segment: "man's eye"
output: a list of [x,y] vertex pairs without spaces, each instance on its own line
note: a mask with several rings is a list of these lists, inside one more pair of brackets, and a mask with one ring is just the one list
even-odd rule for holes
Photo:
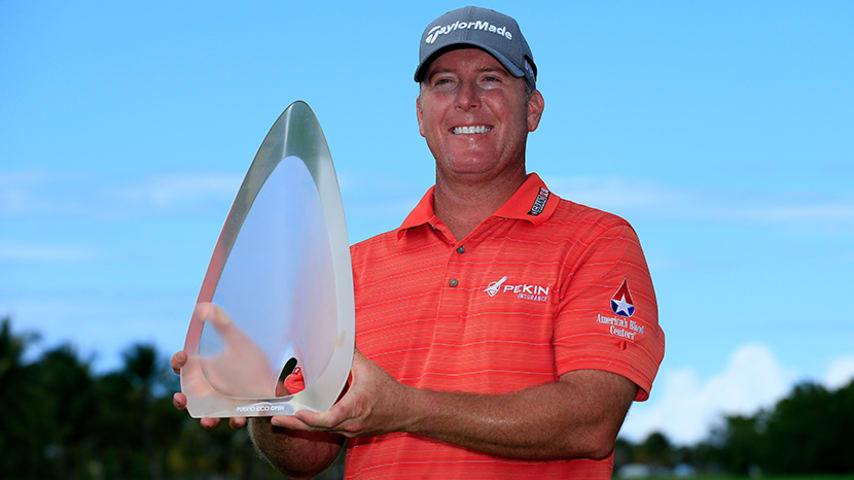
[[495,88],[499,88],[502,83],[502,79],[500,77],[492,75],[485,75],[482,77],[480,77],[479,84],[482,88],[491,89]]
[[447,78],[437,78],[433,80],[431,86],[436,89],[442,91],[448,90],[454,88],[455,83],[453,79],[445,77]]

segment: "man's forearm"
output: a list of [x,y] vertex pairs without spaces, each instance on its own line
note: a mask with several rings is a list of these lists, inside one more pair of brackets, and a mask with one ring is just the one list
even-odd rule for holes
[[413,395],[412,416],[406,428],[408,432],[433,438],[495,456],[536,459],[577,458],[603,458],[610,454],[618,431],[636,391],[635,385],[626,379],[606,372],[582,371],[569,374],[560,381],[505,395],[486,395],[418,390]]
[[295,415],[272,417],[276,425],[298,430],[336,432],[351,438],[395,432],[405,432],[425,436],[495,456],[536,459],[571,458],[604,458],[611,452],[618,431],[637,390],[637,386],[625,377],[604,371],[582,370],[565,373],[559,381],[508,394],[472,394],[423,390],[401,384],[357,351],[354,356],[351,385],[347,393],[327,412],[298,411]]
[[254,445],[275,468],[290,478],[310,478],[327,468],[334,461],[346,439],[342,435],[323,432],[313,432],[295,431],[271,425],[269,418],[250,418],[249,425],[249,433]]

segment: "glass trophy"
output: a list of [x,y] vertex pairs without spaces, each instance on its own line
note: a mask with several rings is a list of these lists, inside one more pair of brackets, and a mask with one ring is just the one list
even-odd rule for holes
[[[189,326],[184,348],[189,358],[181,373],[181,388],[187,399],[187,409],[192,417],[219,417],[288,415],[300,410],[327,411],[340,395],[348,377],[354,350],[354,307],[352,273],[342,202],[332,159],[317,118],[307,104],[298,100],[289,106],[275,122],[260,147],[237,194],[214,249]],[[281,381],[297,364],[301,369],[306,389],[291,395]]]

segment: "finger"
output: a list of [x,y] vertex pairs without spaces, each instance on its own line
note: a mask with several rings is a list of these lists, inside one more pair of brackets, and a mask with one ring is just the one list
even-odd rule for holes
[[282,419],[273,424],[293,430],[297,430],[321,432],[335,433],[349,438],[357,436],[363,431],[364,424],[355,418],[345,418],[339,421],[335,419],[324,418],[322,419],[311,418],[313,419],[300,418],[295,415],[288,417],[282,417]]
[[318,429],[306,424],[298,418],[292,415],[286,416],[273,416],[270,420],[272,425],[292,430],[313,431],[318,431]]
[[233,417],[229,418],[229,426],[233,429],[237,429],[241,428],[245,426],[247,422],[247,418],[245,417]]
[[186,410],[187,402],[186,396],[180,392],[176,392],[173,396],[173,402],[172,400],[173,405],[176,409],[181,411]]
[[223,309],[216,305],[211,303],[201,303],[197,305],[195,314],[200,321],[212,323],[217,331],[223,338],[227,344],[237,346],[246,344],[257,347],[253,341],[237,326],[234,323],[230,317]]
[[336,409],[334,408],[327,412],[313,412],[306,410],[297,411],[294,416],[307,425],[312,427],[327,430],[333,430],[350,417],[343,409]]
[[[353,406],[356,401],[353,397],[356,394],[351,386],[352,382],[352,377],[346,385],[335,404],[327,412],[315,412],[308,410],[300,410],[295,413],[296,417],[306,424],[313,427],[328,430],[335,430],[343,423],[358,416]],[[354,367],[357,362],[368,361],[357,350],[356,353],[362,360],[354,359]],[[354,376],[351,372],[350,377]]]
[[216,427],[221,419],[217,418],[204,417],[200,421],[202,427],[206,429],[210,430]]
[[187,358],[186,353],[182,350],[175,353],[170,359],[170,364],[175,374],[180,374],[180,369],[186,364]]
[[211,303],[202,303],[198,304],[194,313],[197,318],[202,322],[208,322],[214,325],[218,332],[224,337],[230,335],[234,329],[232,320],[230,318],[221,308]]

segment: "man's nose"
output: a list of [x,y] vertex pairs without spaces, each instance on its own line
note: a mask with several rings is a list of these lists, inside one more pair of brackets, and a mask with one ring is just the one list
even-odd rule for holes
[[479,90],[475,82],[461,82],[460,86],[457,93],[456,103],[456,107],[464,111],[467,111],[473,108],[478,108],[480,105],[480,99]]

